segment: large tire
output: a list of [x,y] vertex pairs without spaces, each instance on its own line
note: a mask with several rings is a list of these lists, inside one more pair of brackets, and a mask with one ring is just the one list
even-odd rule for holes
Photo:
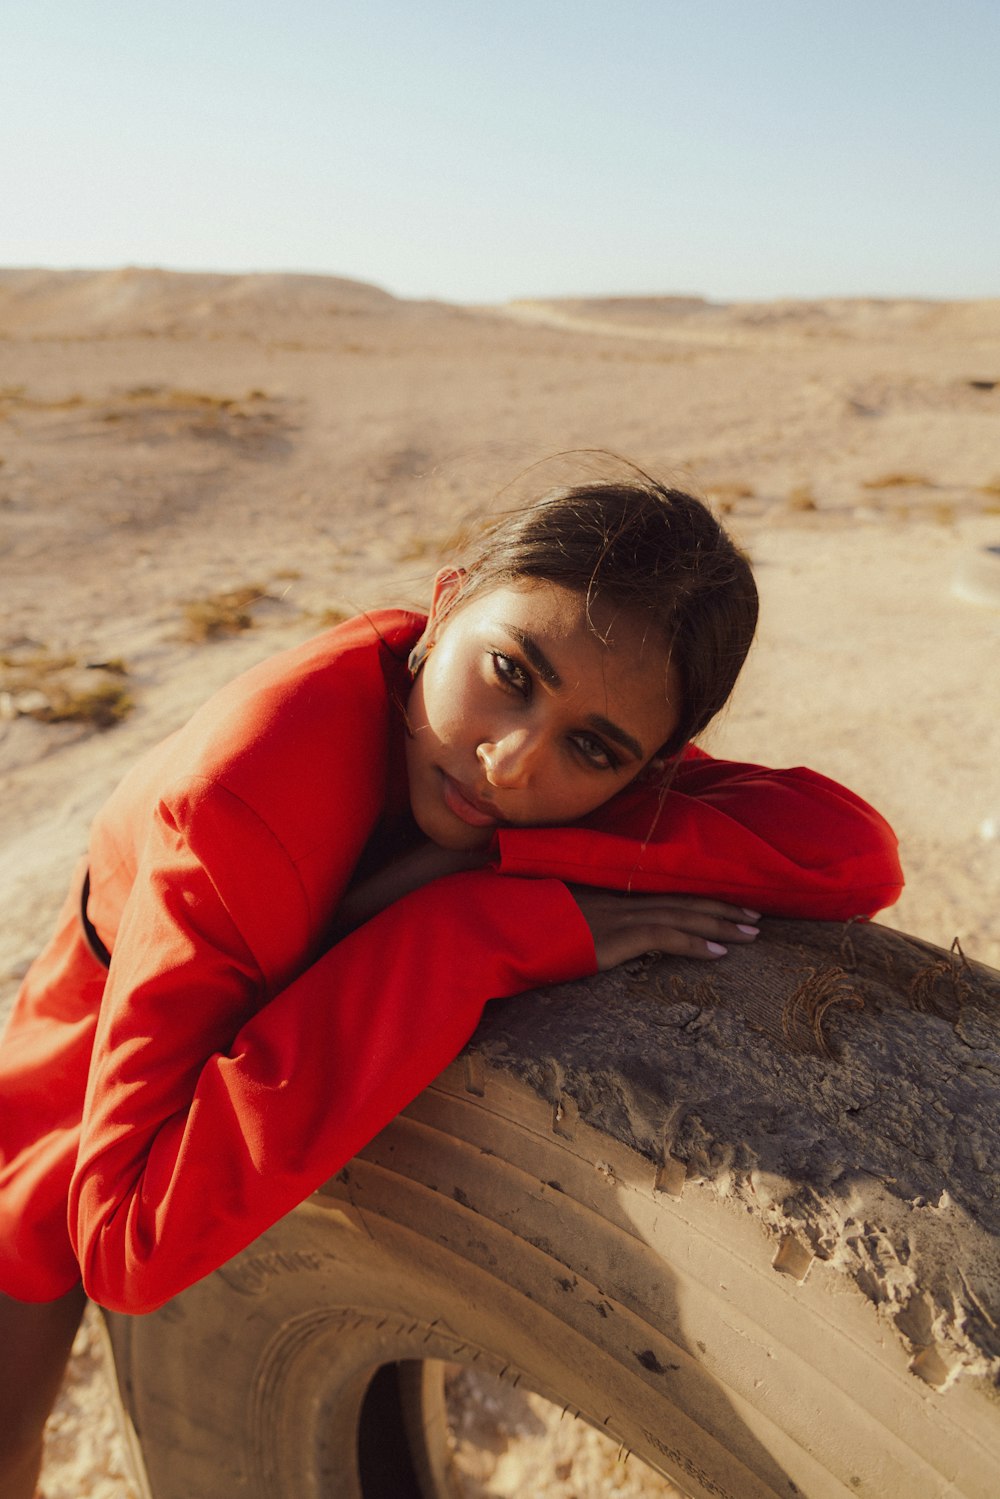
[[438,1375],[446,1364],[469,1364],[535,1391],[608,1434],[696,1499],[847,1496],[994,1499],[1000,1470],[997,1167],[1000,1114],[1000,975],[879,928],[773,922],[767,940],[713,968],[667,961],[493,1005],[467,1052],[334,1180],[222,1269],[148,1318],[108,1318],[125,1408],[141,1443],[154,1499],[392,1498],[446,1494]]

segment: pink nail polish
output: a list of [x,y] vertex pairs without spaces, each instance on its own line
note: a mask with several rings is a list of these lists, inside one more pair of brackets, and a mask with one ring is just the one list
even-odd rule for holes
[[727,952],[727,948],[720,944],[710,941],[706,943],[708,951],[715,955],[725,955]]
[[754,925],[738,924],[737,928],[741,933],[752,936],[755,936],[759,934],[759,927]]
[[748,908],[743,908],[743,913],[753,921],[756,921],[760,919],[762,913]]

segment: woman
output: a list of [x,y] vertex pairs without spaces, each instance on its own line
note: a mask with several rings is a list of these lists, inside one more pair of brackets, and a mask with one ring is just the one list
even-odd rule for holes
[[756,937],[760,912],[836,919],[870,915],[900,893],[894,837],[879,815],[846,790],[806,770],[775,772],[713,760],[690,745],[728,698],[753,638],[758,601],[749,565],[701,502],[638,474],[625,481],[565,489],[494,525],[465,567],[439,572],[428,618],[393,610],[364,616],[259,666],[226,688],[131,771],[100,814],[53,940],[26,977],[0,1051],[0,1333],[9,1352],[0,1399],[8,1494],[32,1493],[43,1425],[87,1294],[115,1310],[148,1311],[224,1262],[334,1173],[458,1053],[489,999],[589,974],[653,950],[709,961]]

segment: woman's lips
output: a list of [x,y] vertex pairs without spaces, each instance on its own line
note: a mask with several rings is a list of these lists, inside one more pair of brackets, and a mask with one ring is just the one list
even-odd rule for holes
[[488,806],[464,791],[460,784],[442,770],[443,798],[446,805],[453,814],[468,825],[479,828],[496,826],[503,820],[495,809]]

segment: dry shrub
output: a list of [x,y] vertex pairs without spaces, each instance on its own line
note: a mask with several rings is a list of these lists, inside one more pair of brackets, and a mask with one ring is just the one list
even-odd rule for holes
[[254,622],[251,611],[253,605],[271,597],[267,590],[256,584],[221,591],[202,599],[189,601],[183,605],[184,624],[181,637],[194,643],[202,643],[239,633],[252,627]]
[[94,418],[101,426],[154,442],[189,437],[221,442],[254,456],[281,451],[287,446],[289,425],[272,400],[261,390],[255,388],[242,397],[220,395],[188,388],[144,384],[130,387],[98,407]]
[[706,486],[704,499],[718,512],[723,515],[732,514],[738,507],[740,501],[755,498],[755,491],[751,485],[738,480],[722,480]]
[[929,488],[934,487],[933,482],[924,475],[905,471],[893,471],[862,482],[862,487],[869,490],[875,490],[899,487],[920,487]]
[[44,411],[57,411],[74,409],[85,404],[84,397],[75,393],[69,396],[57,399],[44,399],[30,397],[27,393],[27,387],[23,385],[0,387],[0,415],[4,407],[16,407],[23,410]]
[[[45,723],[77,722],[105,729],[123,720],[134,708],[134,701],[125,681],[129,671],[120,657],[109,661],[80,664],[74,655],[52,654],[43,645],[27,650],[12,650],[0,656],[5,717],[30,717]],[[102,673],[98,679],[87,678],[90,671]]]
[[243,398],[220,396],[183,388],[174,388],[157,385],[139,385],[125,390],[125,397],[130,403],[141,405],[154,402],[158,405],[168,405],[188,411],[240,411],[245,405],[268,400],[267,394],[259,389],[252,390]]
[[53,693],[49,706],[34,711],[29,715],[41,721],[50,723],[71,722],[87,723],[101,729],[110,728],[125,718],[134,708],[134,699],[121,681],[101,681],[90,689],[76,690],[61,687]]
[[324,609],[315,617],[320,629],[329,629],[343,623],[351,617],[348,611],[332,606]]
[[70,654],[51,654],[45,645],[33,642],[19,647],[11,647],[0,655],[0,668],[3,672],[4,685],[8,690],[25,691],[43,687],[48,679],[77,666],[77,658]]

